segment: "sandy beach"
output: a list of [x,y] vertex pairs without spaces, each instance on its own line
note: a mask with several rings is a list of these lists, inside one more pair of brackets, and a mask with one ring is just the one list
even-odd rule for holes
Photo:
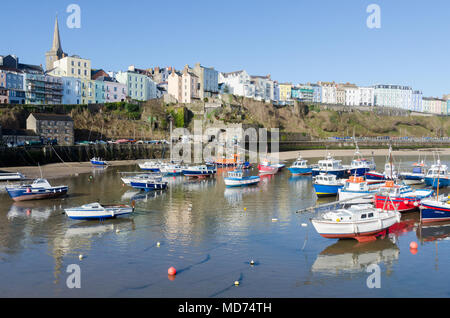
[[[98,168],[93,167],[90,162],[69,162],[67,163],[59,163],[44,165],[40,167],[34,166],[25,166],[0,168],[0,170],[8,172],[20,172],[28,178],[39,178],[41,175],[41,170],[43,178],[51,179],[70,176],[77,176],[78,174],[89,173]],[[326,151],[324,150],[303,150],[301,151],[291,151],[278,153],[278,157],[280,161],[293,160],[297,158],[300,153],[303,158],[318,158],[325,157]],[[432,158],[432,151],[436,151],[441,155],[450,155],[450,148],[441,148],[439,149],[425,149],[407,150],[393,151],[393,156],[408,156],[423,157]],[[363,156],[387,156],[389,150],[385,149],[361,149],[360,152]],[[354,149],[334,149],[327,151],[335,157],[353,157],[354,153]],[[110,166],[134,165],[140,160],[125,160],[123,161],[109,161]]]
[[[41,170],[42,172],[42,176],[47,179],[52,179],[62,177],[72,176],[76,176],[83,173],[89,173],[93,171],[93,169],[102,169],[102,167],[98,168],[92,166],[91,162],[69,162],[67,163],[61,163],[49,164],[41,166],[40,168],[36,166],[24,166],[14,167],[0,168],[0,170],[8,172],[20,172],[28,178],[32,178],[32,179],[41,177]],[[136,164],[137,160],[124,160],[122,161],[109,161],[109,166],[116,166],[131,165]]]

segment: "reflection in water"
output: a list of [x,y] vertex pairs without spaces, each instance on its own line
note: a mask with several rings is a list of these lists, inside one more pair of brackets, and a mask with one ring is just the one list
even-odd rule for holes
[[316,197],[314,193],[310,191],[307,189],[312,187],[312,180],[311,176],[291,176],[289,179],[289,184],[290,188],[294,190],[294,193],[299,195],[301,199],[309,199],[314,198]]
[[246,187],[239,187],[225,188],[224,192],[224,196],[230,205],[234,206],[240,203],[242,203],[244,195],[247,195],[253,193],[257,193],[261,191],[258,186],[248,186]]
[[54,205],[44,206],[38,202],[16,202],[12,204],[7,214],[7,219],[12,220],[18,218],[31,218],[35,220],[44,220],[48,219],[51,214],[56,211],[61,209],[61,205]]
[[431,224],[423,225],[419,226],[416,231],[417,238],[422,242],[438,241],[448,239],[450,236],[450,222],[444,222],[442,223]]
[[366,243],[360,243],[354,240],[341,240],[323,250],[318,256],[312,267],[312,272],[319,272],[323,273],[336,274],[339,272],[362,272],[368,265],[373,264],[385,263],[387,265],[391,265],[393,261],[398,260],[400,251],[396,244],[394,244],[390,239],[386,238],[384,239]]

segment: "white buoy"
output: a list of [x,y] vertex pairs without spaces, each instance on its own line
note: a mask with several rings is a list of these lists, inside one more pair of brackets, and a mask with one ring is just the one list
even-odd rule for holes
[[119,233],[120,231],[120,229],[116,229],[116,233]]
[[160,242],[157,242],[156,245],[158,247],[160,247]]
[[234,284],[236,286],[240,285],[239,284],[239,281],[235,281]]
[[252,259],[250,262],[250,265],[254,265],[254,261]]
[[307,224],[306,223],[302,223],[301,226],[303,227],[307,227]]
[[84,256],[81,254],[79,256],[80,261],[81,260],[82,260]]
[[272,222],[275,222],[279,220],[276,218],[272,218]]

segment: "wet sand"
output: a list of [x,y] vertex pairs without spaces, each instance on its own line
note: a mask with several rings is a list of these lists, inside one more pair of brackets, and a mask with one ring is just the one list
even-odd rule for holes
[[[13,167],[1,168],[0,170],[7,172],[18,172],[22,173],[26,177],[32,179],[41,177],[41,170],[42,172],[42,177],[49,179],[60,178],[58,177],[76,176],[79,174],[92,172],[96,168],[89,162],[69,162],[67,163],[61,163],[49,164],[41,166],[40,168],[36,166],[27,166]],[[137,160],[124,160],[122,161],[108,161],[109,166],[115,166],[132,165],[137,163]]]

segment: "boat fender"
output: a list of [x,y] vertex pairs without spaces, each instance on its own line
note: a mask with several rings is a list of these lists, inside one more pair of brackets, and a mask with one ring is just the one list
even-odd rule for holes
[[29,193],[31,192],[31,189],[29,188],[27,188],[26,192]]
[[408,201],[406,200],[404,200],[404,204],[407,205],[408,203]]
[[414,202],[413,205],[416,207],[418,207],[419,203],[418,205],[418,202]]
[[336,222],[340,222],[340,221],[339,217],[337,220],[336,218]]

